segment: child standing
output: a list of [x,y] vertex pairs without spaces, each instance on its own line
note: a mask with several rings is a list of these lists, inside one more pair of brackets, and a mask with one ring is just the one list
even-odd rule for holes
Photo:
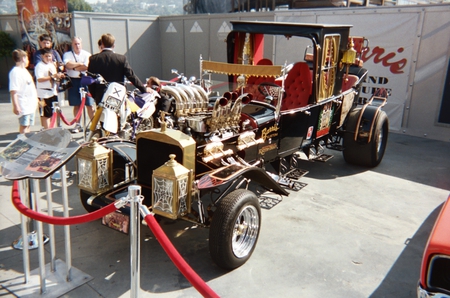
[[28,56],[26,52],[20,49],[13,50],[12,57],[16,64],[9,74],[9,87],[14,114],[19,116],[19,133],[21,134],[30,132],[30,128],[34,123],[35,113],[38,103],[38,98],[35,85],[32,77],[28,70],[26,69],[29,64]]
[[50,127],[50,120],[53,115],[53,102],[58,102],[57,95],[57,81],[64,77],[64,74],[57,72],[56,67],[52,60],[52,50],[48,48],[42,48],[40,51],[42,60],[35,67],[35,75],[37,83],[37,92],[39,99],[40,112],[41,120],[41,124],[45,130]]

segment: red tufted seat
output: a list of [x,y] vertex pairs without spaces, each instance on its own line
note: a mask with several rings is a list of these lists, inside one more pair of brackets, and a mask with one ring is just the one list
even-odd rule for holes
[[342,90],[343,92],[350,89],[351,88],[355,85],[358,80],[358,77],[355,75],[347,75],[349,76],[344,76],[342,83]]
[[286,78],[285,83],[285,88],[286,96],[283,100],[281,110],[288,110],[301,107],[308,105],[310,96],[312,91],[312,79],[310,70],[308,64],[305,62],[297,62],[292,68],[289,72]]

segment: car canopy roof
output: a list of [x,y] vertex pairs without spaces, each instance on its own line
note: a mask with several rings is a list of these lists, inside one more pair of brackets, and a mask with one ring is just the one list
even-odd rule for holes
[[312,36],[317,37],[322,36],[325,34],[348,32],[352,25],[332,24],[293,23],[287,22],[274,22],[252,21],[231,21],[233,28],[232,32],[239,32],[256,33],[276,35],[297,36]]

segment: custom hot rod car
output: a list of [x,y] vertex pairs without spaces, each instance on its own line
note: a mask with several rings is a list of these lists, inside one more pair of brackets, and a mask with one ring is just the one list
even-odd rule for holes
[[[233,29],[227,37],[227,62],[208,61],[200,59],[200,70],[203,75],[199,83],[169,83],[161,87],[161,101],[157,108],[160,127],[139,133],[135,143],[118,140],[99,140],[100,144],[112,151],[112,163],[99,161],[99,167],[89,166],[82,149],[78,154],[78,182],[82,203],[89,212],[127,195],[126,187],[132,183],[142,186],[143,202],[154,214],[172,219],[182,219],[210,228],[209,246],[212,259],[222,268],[233,269],[245,264],[255,248],[260,231],[261,215],[260,196],[266,192],[288,196],[287,188],[297,190],[301,187],[297,179],[305,173],[298,169],[299,159],[329,159],[324,153],[324,147],[342,151],[346,162],[368,167],[376,167],[383,158],[388,136],[388,118],[382,108],[386,101],[385,92],[377,92],[369,99],[359,98],[359,91],[368,73],[359,58],[367,43],[363,37],[350,37],[350,25],[334,25],[239,21],[232,21]],[[275,65],[265,55],[264,47],[283,42],[293,55],[288,56],[282,65]],[[123,209],[115,218],[104,219],[106,224],[124,231],[126,227],[127,210]],[[90,183],[92,176],[99,176],[94,184]],[[98,148],[98,144],[85,147]]]
[[450,297],[450,235],[449,231],[450,221],[450,195],[443,206],[430,235],[423,255],[420,276],[417,292],[419,298],[446,297]]

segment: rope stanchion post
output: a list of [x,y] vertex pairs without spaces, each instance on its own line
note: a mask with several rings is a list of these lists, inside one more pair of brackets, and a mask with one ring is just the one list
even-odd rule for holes
[[140,210],[139,212],[141,201],[141,187],[137,185],[131,185],[128,189],[128,197],[130,201],[130,258],[131,276],[131,280],[130,297],[135,298],[139,298],[140,286]]
[[62,110],[58,102],[53,102],[53,114],[51,120],[49,129],[50,128],[54,128],[55,126],[55,122],[58,127],[61,127],[61,119],[66,125],[70,126],[77,122],[80,118],[84,110],[85,104],[85,96],[83,96],[82,99],[79,110],[75,116],[71,121],[68,121],[67,119],[62,112]]
[[52,107],[53,113],[50,126],[49,128],[54,128],[55,126],[55,121],[56,123],[56,124],[59,128],[61,125],[61,119],[62,118],[58,117],[58,113],[60,113],[61,109],[59,103],[60,102],[52,102]]
[[[80,87],[79,90],[80,97],[82,102],[84,102],[84,101],[86,97],[87,92],[85,91],[84,87]],[[83,107],[83,128],[86,128],[87,123],[86,118],[86,109],[87,108]]]

